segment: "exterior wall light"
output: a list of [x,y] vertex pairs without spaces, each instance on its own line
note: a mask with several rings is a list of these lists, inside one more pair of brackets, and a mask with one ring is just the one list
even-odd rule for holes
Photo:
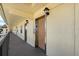
[[28,23],[28,20],[26,20],[25,27]]
[[46,15],[49,15],[49,10],[51,10],[47,7],[45,7],[44,12]]

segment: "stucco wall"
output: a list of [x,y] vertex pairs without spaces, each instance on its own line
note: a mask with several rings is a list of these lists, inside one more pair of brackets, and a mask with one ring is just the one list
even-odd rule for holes
[[[29,20],[29,22],[26,27],[27,31],[27,43],[34,47],[35,47],[35,41],[34,28],[34,21],[33,20]],[[25,37],[24,32],[25,34],[24,27],[25,21],[21,22],[18,26],[17,24],[18,32],[16,34],[16,30],[17,32],[16,26],[14,27],[13,32],[14,33],[23,40],[25,40]],[[22,31],[23,33],[20,32],[21,28],[22,25]]]
[[50,15],[47,17],[47,40],[46,38],[47,42],[47,55],[59,56],[63,56],[63,55],[65,56],[68,55],[66,56],[70,55],[74,55],[74,4],[64,4],[62,5],[61,5],[55,8],[50,11]]
[[[24,39],[24,21],[22,22],[18,25],[13,28],[13,33],[20,37],[23,41]],[[22,25],[22,33],[20,32],[21,28]],[[17,31],[18,29],[18,33]],[[17,28],[16,29],[16,27],[17,27]]]
[[35,46],[35,39],[34,26],[34,20],[29,20],[29,22],[27,26],[27,42],[33,46],[34,48]]
[[78,55],[79,57],[79,4],[75,4],[75,55]]
[[[53,56],[55,55],[56,56],[66,56],[75,55],[79,55],[79,23],[78,25],[79,21],[79,4],[76,4],[75,7],[76,7],[74,11],[74,4],[63,4],[56,7],[57,6],[53,6],[53,5],[54,4],[49,5],[54,7],[52,7],[50,10],[50,14],[48,17],[47,15],[47,19],[46,23],[47,21],[47,26],[46,31],[47,29],[46,34],[47,32],[46,43],[47,43],[46,46],[47,50],[46,48],[47,55],[51,56],[49,55]],[[27,42],[34,47],[35,45],[35,35],[34,31],[35,25],[34,27],[35,23],[35,20],[29,20],[29,22],[27,26],[27,34],[28,32],[27,37]],[[19,31],[20,29],[21,24],[23,27],[23,33],[18,32],[17,35],[24,40],[24,22],[26,21],[22,22],[17,26],[18,28]],[[39,15],[44,15],[40,12],[44,10],[39,11],[41,10],[39,10],[34,16],[36,18],[41,16]],[[16,35],[16,28],[15,26],[13,31]],[[74,12],[75,10],[75,14]]]

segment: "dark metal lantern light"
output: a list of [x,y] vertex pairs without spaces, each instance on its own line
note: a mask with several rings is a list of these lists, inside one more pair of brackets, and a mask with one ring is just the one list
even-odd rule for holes
[[28,23],[28,20],[26,20],[26,23]]
[[26,20],[25,27],[28,23],[28,20]]
[[45,7],[44,11],[46,15],[49,15],[49,8],[47,7]]

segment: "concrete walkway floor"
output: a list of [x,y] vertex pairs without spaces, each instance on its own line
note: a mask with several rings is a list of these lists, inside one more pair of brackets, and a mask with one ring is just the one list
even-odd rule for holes
[[42,50],[41,50],[37,48],[35,48],[26,43],[21,39],[14,34],[12,33],[10,33],[10,38],[9,47],[9,51],[8,55],[11,56],[45,56],[45,55]]

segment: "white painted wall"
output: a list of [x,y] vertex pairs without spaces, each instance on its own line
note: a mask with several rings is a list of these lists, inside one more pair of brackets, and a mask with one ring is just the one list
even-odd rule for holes
[[[27,26],[26,25],[27,33],[27,43],[34,47],[35,47],[35,41],[34,28],[34,21],[33,20],[29,20],[29,22]],[[24,27],[25,21],[24,21],[18,25],[17,26],[18,30],[17,35],[16,32],[17,31],[16,28],[15,26],[13,32],[14,33],[19,37],[23,40],[25,40],[24,32],[25,34]],[[22,27],[22,32],[24,33],[20,33],[21,25]]]
[[[23,40],[24,40],[24,24],[22,23],[18,25],[17,26],[17,30],[15,26],[13,32],[15,34]],[[22,33],[20,32],[21,28],[22,25]],[[18,28],[18,33],[17,31]]]
[[75,49],[76,47],[75,51],[75,55],[78,55],[79,57],[79,4],[75,4]]
[[27,42],[34,47],[35,47],[35,39],[34,26],[34,20],[29,20],[29,22],[27,26]]
[[64,4],[62,5],[61,5],[55,8],[50,11],[50,14],[47,18],[47,55],[58,56],[67,56],[74,55],[74,4]]
[[[24,39],[24,24],[19,26],[18,25],[18,30],[17,34],[23,41]],[[23,33],[20,32],[21,28],[22,25],[22,31]]]

